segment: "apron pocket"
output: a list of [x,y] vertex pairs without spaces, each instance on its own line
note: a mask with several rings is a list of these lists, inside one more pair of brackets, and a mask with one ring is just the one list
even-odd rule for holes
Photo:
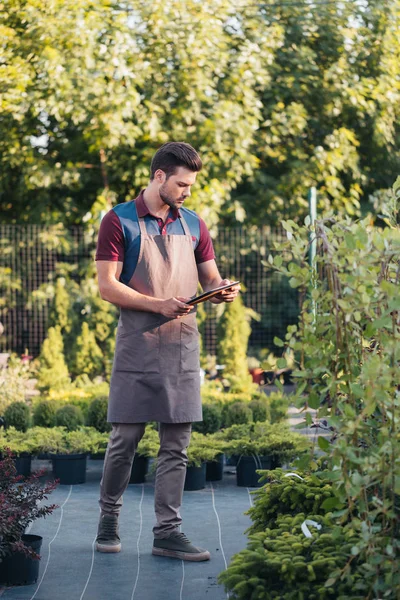
[[147,331],[135,332],[117,337],[114,364],[115,371],[121,371],[149,373],[159,373],[159,355],[160,345],[159,326]]
[[199,334],[197,328],[192,327],[181,321],[181,372],[199,372],[200,370]]

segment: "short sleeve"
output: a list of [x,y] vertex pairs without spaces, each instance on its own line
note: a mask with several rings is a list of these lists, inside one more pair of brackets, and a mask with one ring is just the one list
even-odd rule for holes
[[124,235],[120,221],[114,210],[110,210],[103,218],[100,226],[97,244],[96,261],[100,260],[111,261],[124,261],[125,253]]
[[212,240],[209,232],[207,226],[203,220],[199,216],[200,232],[199,237],[199,241],[195,250],[195,259],[197,264],[199,264],[211,260],[215,259],[215,255]]

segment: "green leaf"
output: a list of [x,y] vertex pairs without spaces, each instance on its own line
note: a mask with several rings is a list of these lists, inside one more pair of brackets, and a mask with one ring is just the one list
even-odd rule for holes
[[285,358],[279,358],[277,361],[277,365],[279,369],[283,369],[287,367],[287,363]]
[[322,451],[328,452],[330,448],[330,444],[328,440],[324,437],[320,436],[318,438],[318,445]]
[[275,336],[273,340],[274,344],[279,347],[283,347],[284,346],[284,342],[279,338]]

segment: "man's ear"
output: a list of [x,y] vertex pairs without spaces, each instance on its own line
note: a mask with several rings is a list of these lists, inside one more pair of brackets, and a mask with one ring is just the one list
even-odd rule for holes
[[163,170],[159,169],[158,168],[154,175],[154,179],[158,182],[156,183],[163,184],[166,180],[166,174]]

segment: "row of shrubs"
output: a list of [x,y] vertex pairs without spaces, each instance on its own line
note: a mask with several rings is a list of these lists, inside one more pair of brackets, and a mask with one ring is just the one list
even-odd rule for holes
[[[102,433],[110,431],[111,426],[107,421],[108,398],[104,396],[92,400],[83,407],[75,404],[65,404],[53,399],[43,399],[35,401],[32,410],[25,402],[14,402],[7,407],[4,413],[4,419],[7,427],[11,426],[20,431],[26,431],[30,426],[49,427],[59,426],[65,428],[69,431],[73,431],[84,425],[91,427]],[[285,418],[288,406],[288,399],[280,393],[274,393],[269,396],[259,392],[254,392],[250,394],[215,394],[213,402],[209,396],[203,406],[203,421],[194,424],[193,431],[205,434],[210,434],[235,425],[268,421],[272,423],[280,422]]]
[[[189,465],[199,466],[202,462],[214,459],[217,454],[223,453],[240,456],[267,456],[273,458],[276,464],[284,464],[309,449],[309,442],[305,437],[293,432],[284,424],[274,425],[266,422],[259,423],[236,425],[214,434],[203,435],[194,431],[188,450]],[[11,427],[4,429],[0,429],[0,452],[4,452],[7,447],[18,457],[25,454],[36,455],[43,453],[60,454],[88,453],[95,454],[105,454],[109,437],[109,433],[102,433],[91,427],[81,427],[74,431],[69,431],[64,427],[54,427],[50,428],[35,426],[24,432]],[[159,446],[159,438],[154,424],[150,424],[147,428],[138,448],[138,454],[152,458],[157,457]]]
[[101,397],[91,401],[85,415],[80,407],[72,404],[59,405],[58,403],[52,400],[42,400],[37,402],[31,411],[30,407],[24,402],[14,402],[7,407],[4,413],[4,419],[6,427],[13,427],[19,431],[26,432],[31,426],[44,427],[48,428],[57,426],[64,427],[69,431],[73,431],[84,425],[95,428],[98,431],[103,433],[111,430],[111,426],[107,421],[107,412],[108,402],[107,397]]

